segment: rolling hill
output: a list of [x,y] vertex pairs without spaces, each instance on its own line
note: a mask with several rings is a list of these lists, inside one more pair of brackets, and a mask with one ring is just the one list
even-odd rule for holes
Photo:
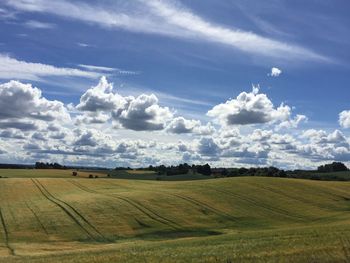
[[24,178],[0,178],[0,262],[238,262],[345,262],[350,259],[350,182],[327,182],[291,179],[256,177],[244,177],[207,180],[166,182],[160,181],[100,178],[96,179],[74,178],[70,176],[59,178],[46,178],[41,174]]

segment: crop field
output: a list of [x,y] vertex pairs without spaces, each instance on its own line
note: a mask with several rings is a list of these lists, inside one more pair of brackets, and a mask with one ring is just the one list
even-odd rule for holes
[[[39,178],[69,178],[73,177],[72,174],[73,170],[67,170],[45,169],[0,169],[0,176],[3,178],[34,178],[32,177]],[[103,177],[107,177],[107,173],[104,173],[100,171],[77,171],[77,177],[88,178],[90,174],[94,176]]]
[[[111,262],[288,262],[350,262],[350,183],[259,177],[243,177],[207,180],[185,181],[159,181],[104,178],[92,179],[68,176],[50,176],[44,179],[44,171],[36,174],[20,176],[13,173],[5,178],[0,179],[0,262]],[[6,170],[1,170],[1,176],[5,176]]]

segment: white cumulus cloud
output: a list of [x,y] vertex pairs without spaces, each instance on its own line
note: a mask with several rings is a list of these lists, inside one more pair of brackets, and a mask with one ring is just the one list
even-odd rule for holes
[[98,85],[86,91],[82,96],[79,103],[76,108],[79,110],[89,112],[100,112],[111,113],[113,119],[119,123],[124,128],[134,130],[162,130],[165,126],[167,121],[169,121],[173,116],[173,114],[168,107],[163,107],[158,104],[158,98],[153,94],[150,95],[142,94],[136,97],[132,96],[124,97],[113,91],[113,84],[109,83],[105,77],[102,77]]
[[278,68],[275,67],[271,68],[271,72],[267,75],[273,77],[277,77],[281,75],[282,74],[282,70]]
[[273,104],[269,98],[264,94],[259,94],[259,88],[254,87],[251,93],[243,92],[238,95],[236,99],[229,100],[224,103],[217,105],[210,110],[207,114],[208,116],[213,117],[219,120],[222,125],[230,126],[231,125],[239,125],[260,124],[267,123],[275,121],[287,121],[291,113],[291,109],[289,106],[282,104],[279,107],[275,108]]
[[60,119],[71,119],[63,103],[59,101],[52,101],[48,100],[42,96],[41,90],[29,84],[25,84],[18,81],[11,81],[0,85],[0,120],[17,119],[27,119],[48,121],[52,121]]
[[346,128],[350,128],[350,111],[342,111],[339,115],[339,124],[342,126],[340,127]]

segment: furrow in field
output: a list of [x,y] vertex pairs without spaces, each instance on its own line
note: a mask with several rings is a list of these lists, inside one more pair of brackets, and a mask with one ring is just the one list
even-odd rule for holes
[[[66,203],[55,197],[36,179],[31,179],[32,181],[43,195],[50,201],[60,208],[78,225],[81,230],[87,234],[92,240],[98,241],[101,239],[97,237],[93,234],[79,221],[81,220],[86,223],[87,221],[85,218],[72,207]],[[104,240],[105,239],[98,231],[97,233],[100,237],[102,236]]]
[[237,218],[236,218],[229,214],[219,210],[202,202],[195,199],[191,197],[175,194],[167,194],[181,199],[182,199],[197,206],[210,211],[218,216],[226,218],[233,221],[237,221]]
[[[261,184],[251,183],[250,185],[257,187],[276,194],[291,199],[298,201],[304,204],[309,204],[313,206],[317,205],[317,206],[321,207],[322,204],[316,204],[316,202],[310,199],[306,198],[304,198],[300,195],[295,194],[295,195],[288,194],[288,192],[286,192],[282,191],[270,186],[265,186]],[[322,206],[322,207],[327,208],[327,207]]]
[[4,238],[5,244],[8,249],[10,255],[14,256],[15,255],[15,251],[14,250],[11,246],[9,242],[9,235],[8,231],[4,218],[3,213],[1,207],[0,209],[0,216],[1,224],[3,228],[4,232]]
[[58,201],[63,203],[63,204],[67,206],[74,211],[75,214],[79,217],[90,227],[103,239],[108,241],[100,231],[92,224],[76,209],[71,205],[64,201],[60,199],[59,199],[51,194],[39,181],[38,182],[53,198]]
[[27,202],[25,202],[26,207],[29,209],[36,219],[37,222],[40,227],[42,228],[46,235],[50,235],[49,234],[46,228],[42,222],[41,221],[39,217],[33,209],[29,206]]
[[39,185],[40,183],[42,187],[44,187],[47,192],[56,200],[62,203],[68,207],[83,221],[90,227],[101,237],[106,240],[106,239],[100,231],[92,224],[76,209],[73,206],[66,202],[60,199],[59,199],[51,194],[38,180]]
[[303,220],[304,222],[305,218],[295,215],[295,216],[288,213],[289,212],[278,208],[275,208],[270,206],[264,205],[264,204],[260,202],[258,203],[257,201],[247,197],[243,197],[243,196],[232,192],[207,186],[207,188],[209,188],[217,192],[224,194],[229,195],[245,202],[251,204],[260,208],[262,208],[267,211],[277,214],[281,216],[290,218],[294,219]]
[[164,217],[161,217],[157,214],[153,212],[149,209],[142,205],[139,205],[132,200],[128,198],[119,196],[112,194],[108,194],[108,196],[122,200],[130,205],[134,207],[146,215],[150,218],[160,223],[168,226],[172,228],[177,230],[179,229],[179,225],[177,224],[175,224],[171,221],[167,219],[164,219]]
[[163,220],[175,225],[178,227],[181,227],[178,223],[159,214],[150,208],[147,207],[143,205],[139,202],[134,200],[131,200],[129,197],[128,200],[132,201],[132,202],[141,207],[147,210],[156,216],[162,219]]
[[182,227],[181,226],[171,220],[168,219],[162,216],[161,216],[150,209],[144,206],[129,198],[124,197],[114,194],[108,194],[99,192],[86,187],[75,181],[69,181],[73,184],[79,188],[87,192],[107,196],[124,201],[138,210],[153,220],[177,230],[178,230]]

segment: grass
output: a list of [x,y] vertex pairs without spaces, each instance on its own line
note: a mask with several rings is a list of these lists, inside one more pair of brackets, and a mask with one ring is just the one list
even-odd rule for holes
[[[73,170],[48,169],[0,169],[0,176],[3,178],[69,178],[73,177],[72,174]],[[107,177],[107,174],[104,173],[100,171],[77,171],[78,174],[77,177],[82,178],[88,178],[91,173],[94,176],[103,177]]]
[[173,262],[347,262],[350,258],[350,182],[329,182],[276,178],[254,177],[228,178],[211,180],[167,182],[162,181],[114,179],[101,179],[93,180],[69,176],[60,178],[44,178],[40,176],[33,178],[6,178],[0,180],[0,262]]

